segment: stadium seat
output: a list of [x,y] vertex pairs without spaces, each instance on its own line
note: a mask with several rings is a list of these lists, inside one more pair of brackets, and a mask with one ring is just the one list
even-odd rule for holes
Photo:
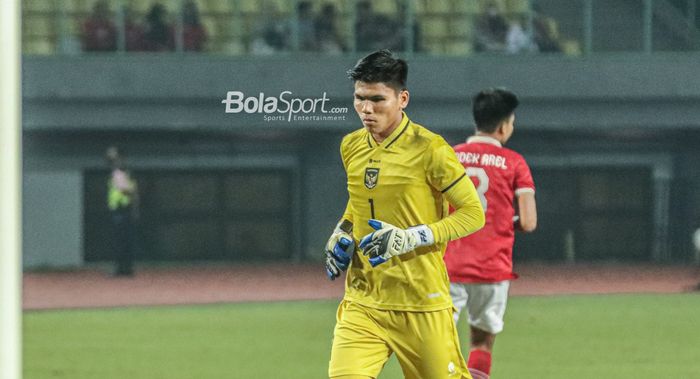
[[236,2],[238,7],[238,11],[244,14],[248,14],[252,13],[255,14],[259,13],[261,4],[260,0],[240,0]]
[[244,44],[238,39],[234,39],[229,41],[221,47],[221,52],[230,55],[241,55],[246,53],[246,49]]
[[23,42],[23,54],[38,55],[50,55],[55,53],[55,43],[45,38],[43,39],[35,39]]
[[456,13],[473,14],[477,14],[481,11],[478,3],[478,1],[473,1],[453,0],[453,11]]
[[562,49],[565,54],[571,56],[579,56],[582,54],[582,50],[579,41],[575,40],[568,39],[561,42]]
[[375,12],[393,16],[397,14],[396,0],[378,0],[376,1],[372,1],[372,7]]
[[199,0],[198,4],[200,8],[200,12],[205,13],[231,13],[234,9],[233,5],[234,1],[230,0]]
[[23,26],[23,34],[30,36],[39,36],[41,37],[55,35],[57,31],[56,21],[54,18],[54,14],[35,14],[24,18],[22,28]]
[[472,50],[472,46],[471,42],[465,41],[455,41],[449,43],[447,49],[447,54],[452,55],[464,56],[471,54]]
[[447,34],[447,22],[444,18],[438,17],[426,17],[422,23],[422,29],[425,35],[435,39],[444,38]]
[[[62,7],[68,14],[72,14],[76,13],[81,14],[90,12],[93,6],[94,0],[62,0]],[[42,1],[45,2],[49,2],[53,3],[53,1]]]
[[425,13],[431,13],[429,14],[440,13],[449,13],[452,11],[451,2],[450,0],[434,0],[428,1],[426,0],[424,6],[423,4],[424,9],[423,9]]
[[23,0],[22,3],[22,11],[37,12],[52,12],[56,10],[56,1],[40,0]]
[[470,15],[454,17],[449,23],[450,36],[454,37],[463,38],[469,38],[472,36],[473,28],[473,17]]
[[507,13],[523,14],[528,13],[530,9],[529,0],[505,0],[505,9]]

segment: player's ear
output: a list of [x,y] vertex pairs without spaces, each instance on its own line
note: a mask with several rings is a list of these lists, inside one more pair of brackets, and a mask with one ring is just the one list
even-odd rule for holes
[[402,89],[399,93],[399,103],[401,108],[404,109],[407,107],[410,99],[410,95],[407,89]]

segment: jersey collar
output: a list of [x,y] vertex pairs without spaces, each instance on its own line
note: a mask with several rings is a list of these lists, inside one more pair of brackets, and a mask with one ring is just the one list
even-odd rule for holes
[[367,142],[370,148],[381,146],[385,148],[389,148],[407,129],[410,121],[407,115],[402,111],[402,119],[398,127],[397,126],[393,132],[380,144],[375,141],[371,135],[371,133],[367,132]]
[[491,144],[502,148],[502,144],[496,139],[492,137],[486,136],[472,136],[467,139],[467,143],[482,143]]

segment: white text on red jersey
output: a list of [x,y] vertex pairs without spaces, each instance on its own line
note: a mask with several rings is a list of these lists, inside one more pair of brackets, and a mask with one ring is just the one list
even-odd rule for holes
[[502,156],[493,154],[483,154],[467,152],[456,152],[457,156],[460,162],[460,163],[469,165],[490,166],[503,169],[507,169],[506,158]]

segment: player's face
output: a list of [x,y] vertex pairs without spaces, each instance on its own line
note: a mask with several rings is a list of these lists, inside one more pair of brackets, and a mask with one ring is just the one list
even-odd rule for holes
[[355,82],[354,101],[354,107],[364,126],[372,135],[377,142],[382,142],[401,122],[403,109],[407,106],[409,99],[409,94],[407,90],[397,91],[383,83],[370,83],[359,81]]

